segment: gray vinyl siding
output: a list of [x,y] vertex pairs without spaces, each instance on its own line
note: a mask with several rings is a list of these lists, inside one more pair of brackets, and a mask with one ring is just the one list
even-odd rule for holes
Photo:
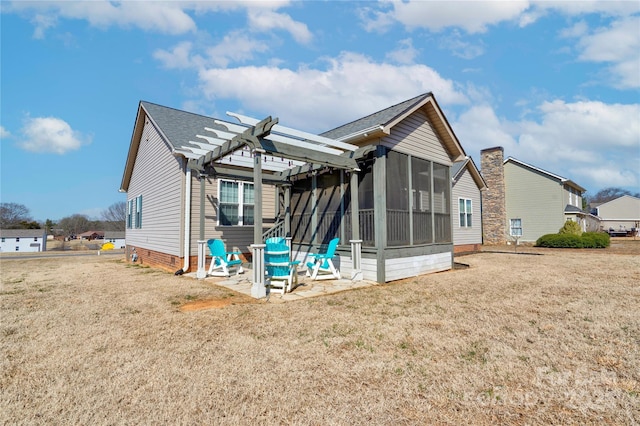
[[600,224],[602,229],[607,230],[611,228],[615,230],[625,229],[629,230],[636,227],[640,220],[640,199],[630,196],[623,196],[598,206],[598,215],[602,220]]
[[543,174],[523,167],[517,164],[507,162],[504,168],[505,178],[506,222],[507,242],[509,239],[510,219],[518,218],[522,220],[522,234],[521,242],[534,242],[543,234],[557,233],[564,223],[564,209],[566,205],[563,188],[560,182]]
[[640,221],[640,199],[630,196],[624,196],[602,204],[598,208],[598,215],[605,220],[631,220]]
[[[457,181],[454,182],[452,190],[452,203],[453,237],[454,245],[477,244],[482,244],[481,200],[480,191],[476,183],[466,167],[465,167]],[[459,212],[459,198],[472,199],[472,225],[470,228],[466,227],[460,227]]]
[[382,138],[381,144],[394,150],[439,163],[445,165],[452,166],[452,161],[424,111],[418,110],[392,128],[391,134]]
[[[251,253],[250,246],[253,242],[253,226],[218,226],[218,214],[217,210],[218,200],[218,180],[211,178],[207,178],[205,188],[206,199],[205,210],[205,240],[216,238],[222,239],[225,243],[227,251],[239,251],[245,253]],[[197,242],[200,237],[199,225],[200,221],[200,182],[195,174],[192,178],[191,235],[191,252],[194,257],[197,253]],[[272,225],[275,215],[275,186],[263,184],[263,222],[265,230]]]
[[182,192],[184,177],[183,161],[173,156],[169,147],[162,139],[151,123],[147,121],[144,127],[139,147],[127,192],[127,201],[142,195],[142,229],[131,228],[126,230],[126,244],[177,256],[181,256],[182,202]]

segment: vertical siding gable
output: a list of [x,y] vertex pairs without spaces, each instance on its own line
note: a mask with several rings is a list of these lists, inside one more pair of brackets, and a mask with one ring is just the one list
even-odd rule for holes
[[432,124],[429,120],[426,113],[421,108],[410,115],[391,129],[391,134],[382,138],[381,144],[399,152],[430,160],[445,165],[452,166],[452,161],[444,146],[442,141],[437,134]]
[[181,256],[181,236],[182,224],[184,167],[181,160],[172,155],[170,148],[162,139],[151,123],[147,120],[143,130],[138,150],[134,164],[127,194],[127,201],[143,194],[144,202],[142,213],[142,228],[138,229],[133,228],[126,231],[126,244],[177,256]]

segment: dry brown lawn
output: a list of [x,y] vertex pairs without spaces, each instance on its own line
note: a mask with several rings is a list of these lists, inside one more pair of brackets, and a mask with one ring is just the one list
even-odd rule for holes
[[[4,424],[253,424],[339,425],[368,424],[638,424],[640,417],[640,241],[630,241],[605,250],[544,250],[521,248],[526,254],[484,252],[458,259],[471,267],[324,297],[279,304],[254,301],[211,283],[128,265],[113,256],[58,257],[29,260],[11,256],[0,260],[2,284],[1,290],[0,421]],[[213,299],[216,307],[203,308]]]

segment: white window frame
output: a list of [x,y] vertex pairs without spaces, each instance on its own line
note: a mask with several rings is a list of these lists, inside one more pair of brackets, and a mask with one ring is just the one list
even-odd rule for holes
[[[510,236],[518,237],[522,237],[522,229],[523,231],[522,224],[522,219],[520,218],[514,218],[510,219],[510,226],[509,230]],[[519,228],[519,234],[515,234],[513,230],[518,230]],[[518,224],[520,226],[514,226],[514,224]]]
[[[458,224],[460,228],[471,228],[473,220],[473,203],[472,199],[459,197],[458,200]],[[460,201],[463,201],[464,211],[460,210]],[[464,214],[464,224],[462,218],[462,214]]]
[[[255,217],[255,203],[245,202],[244,198],[245,192],[245,187],[253,187],[255,192],[255,187],[253,182],[248,182],[223,179],[218,179],[218,203],[217,222],[217,226],[254,226],[254,224],[245,224],[244,210],[245,206],[254,206],[254,219]],[[222,215],[221,212],[221,207],[224,205],[237,205],[238,213],[237,212],[238,220],[236,224],[223,224],[221,220]],[[223,202],[221,198],[221,194],[223,182],[228,183],[237,184],[237,203],[227,202]]]
[[138,229],[142,228],[142,195],[140,195],[127,201],[127,208],[126,229]]

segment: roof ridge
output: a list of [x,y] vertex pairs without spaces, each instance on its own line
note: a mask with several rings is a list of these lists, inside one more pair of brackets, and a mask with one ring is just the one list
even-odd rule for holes
[[[321,135],[334,131],[341,128],[349,126],[355,123],[360,121],[364,121],[368,118],[373,116],[395,108],[402,104],[408,103],[412,106],[418,103],[425,98],[432,96],[432,92],[426,92],[411,98],[407,99],[396,103],[392,105],[379,110],[373,112],[367,115],[360,117],[349,122],[345,123],[321,133]],[[403,113],[397,114],[386,122],[392,121],[397,117]],[[409,107],[409,106],[403,110],[406,111]]]

